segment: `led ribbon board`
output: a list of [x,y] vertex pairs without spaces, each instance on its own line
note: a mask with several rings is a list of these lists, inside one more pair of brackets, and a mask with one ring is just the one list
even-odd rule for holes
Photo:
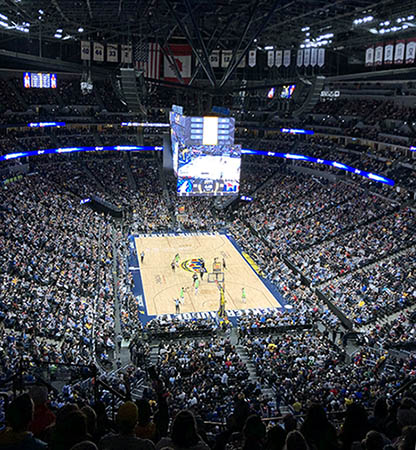
[[67,124],[64,122],[33,122],[26,125],[29,127],[34,128],[53,127],[59,127],[64,126]]
[[310,162],[325,165],[350,172],[370,179],[374,181],[386,184],[392,186],[396,185],[395,184],[394,180],[385,177],[381,175],[375,174],[358,169],[339,162],[328,160],[321,159],[304,155],[296,154],[273,152],[269,152],[257,150],[241,149],[242,154],[262,155],[267,156],[278,157],[282,158]]
[[[269,152],[257,150],[245,149],[241,149],[241,154],[261,155],[316,163],[347,171],[387,185],[394,186],[395,184],[394,180],[388,178],[380,175],[358,169],[339,162],[321,159],[304,155],[296,154],[273,152]],[[163,151],[163,146],[99,146],[95,147],[75,147],[37,150],[24,152],[12,153],[0,156],[0,161],[7,161],[24,157],[37,156],[45,154],[56,154],[82,152],[95,151]]]
[[163,146],[98,146],[96,147],[74,147],[64,148],[50,149],[46,149],[31,151],[24,152],[12,153],[0,156],[0,161],[7,161],[20,158],[34,156],[38,156],[46,154],[52,154],[73,153],[78,152],[101,151],[163,151]]

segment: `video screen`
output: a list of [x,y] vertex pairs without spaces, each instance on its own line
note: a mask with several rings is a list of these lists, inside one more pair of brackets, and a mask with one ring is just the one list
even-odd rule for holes
[[234,145],[235,120],[231,118],[217,117],[190,117],[170,112],[172,154],[174,171],[178,178],[177,187],[177,193],[182,196],[203,195],[220,195],[235,194],[239,192],[240,169],[241,163],[241,146]]
[[179,154],[177,192],[179,196],[206,195],[230,195],[239,193],[240,181],[241,157],[241,145],[203,145],[186,146]]
[[56,89],[57,87],[57,78],[56,74],[52,73],[37,73],[25,72],[23,75],[23,82],[24,88],[42,88],[51,89],[49,88]]
[[185,132],[185,121],[186,117],[176,112],[172,111],[170,113],[171,139],[171,143],[173,162],[173,169],[176,176],[178,175],[178,161],[179,149],[184,147],[186,139]]
[[280,95],[280,97],[286,99],[290,99],[292,96],[295,89],[296,85],[283,85],[282,88]]

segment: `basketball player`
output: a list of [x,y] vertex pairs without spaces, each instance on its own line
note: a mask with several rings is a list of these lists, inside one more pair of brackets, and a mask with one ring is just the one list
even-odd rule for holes
[[183,305],[184,303],[184,289],[182,286],[180,293],[180,300]]
[[175,300],[174,298],[175,306],[175,312],[176,314],[180,314],[180,301],[177,297]]
[[226,270],[226,262],[224,257],[222,260],[223,268],[223,270]]
[[201,267],[199,274],[200,273],[201,282],[203,279],[203,277],[206,272],[206,271],[205,267]]
[[246,303],[246,294],[244,286],[242,289],[242,302],[245,303]]
[[179,259],[180,261],[179,253],[175,255],[175,262],[177,267],[179,267]]
[[141,259],[141,263],[143,263],[144,258],[145,254],[143,250],[140,255]]
[[194,287],[195,285],[195,295],[197,295],[199,286],[199,282],[200,284],[198,277],[195,281]]
[[172,271],[175,272],[175,268],[176,266],[175,261],[172,261],[171,264]]
[[195,286],[195,283],[197,279],[198,281],[198,276],[196,272],[194,272],[193,276],[192,274],[193,282],[193,286]]

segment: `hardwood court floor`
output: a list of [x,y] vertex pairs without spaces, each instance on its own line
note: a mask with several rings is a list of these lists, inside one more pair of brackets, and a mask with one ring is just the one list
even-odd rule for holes
[[[226,263],[226,270],[224,270],[226,309],[270,308],[279,307],[278,301],[266,287],[246,261],[240,254],[225,235],[168,236],[144,236],[134,237],[138,256],[143,250],[145,254],[143,264],[139,261],[146,305],[148,315],[175,314],[175,298],[179,298],[181,287],[185,288],[184,302],[180,309],[180,313],[195,312],[217,311],[219,307],[219,291],[215,283],[208,283],[208,274],[204,274],[204,278],[200,283],[197,295],[192,285],[192,272],[187,271],[180,266],[182,262],[196,258],[203,258],[208,272],[212,272],[213,258],[218,257],[221,262],[224,256]],[[180,256],[179,268],[172,270],[171,263],[178,252]],[[242,286],[246,289],[246,303],[242,301]]]

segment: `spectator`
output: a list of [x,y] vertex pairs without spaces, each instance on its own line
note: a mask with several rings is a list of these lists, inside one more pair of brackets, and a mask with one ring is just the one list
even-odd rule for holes
[[194,415],[190,411],[184,410],[178,413],[172,424],[171,437],[163,438],[159,441],[156,447],[156,450],[160,450],[166,447],[170,447],[174,450],[183,450],[187,449],[194,450],[210,450],[207,444],[203,442],[197,431],[197,427]]
[[6,422],[8,426],[0,433],[0,450],[39,450],[47,448],[47,444],[34,437],[32,433],[29,431],[29,425],[33,418],[34,409],[34,405],[32,400],[28,394],[23,394],[15,399],[10,405],[6,412]]
[[99,444],[99,448],[102,450],[122,450],[126,449],[133,450],[151,450],[155,448],[154,444],[149,440],[136,437],[134,432],[138,419],[138,413],[137,406],[132,402],[128,401],[121,405],[116,416],[116,422],[119,432],[118,434],[110,433],[102,438]]

